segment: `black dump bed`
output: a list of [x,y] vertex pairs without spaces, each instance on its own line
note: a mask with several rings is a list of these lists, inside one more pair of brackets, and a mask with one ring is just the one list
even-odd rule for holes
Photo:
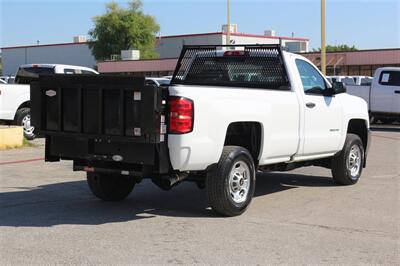
[[41,75],[38,81],[31,84],[31,108],[32,122],[35,127],[36,132],[46,137],[46,161],[57,161],[61,159],[74,160],[74,169],[79,170],[90,168],[123,170],[138,175],[148,172],[155,173],[168,172],[169,163],[166,140],[166,110],[167,89],[154,86],[145,86],[144,78],[122,76],[84,75]]

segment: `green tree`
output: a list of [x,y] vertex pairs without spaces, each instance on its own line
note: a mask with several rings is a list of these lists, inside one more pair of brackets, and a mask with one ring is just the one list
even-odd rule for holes
[[[349,46],[345,44],[342,44],[338,45],[327,45],[326,48],[326,52],[342,52],[353,51],[357,51],[358,49],[353,45],[354,46]],[[319,49],[313,49],[313,51],[321,51],[321,48],[317,48]]]
[[132,0],[127,8],[123,8],[115,2],[108,3],[106,6],[106,13],[100,16],[96,16],[93,20],[95,25],[89,32],[91,39],[89,46],[94,56],[97,60],[101,60],[110,59],[111,55],[117,54],[119,55],[121,50],[136,49],[140,50],[141,58],[146,59],[157,58],[159,54],[155,53],[156,35],[160,28],[153,16],[145,15],[142,11],[142,4],[140,0]]

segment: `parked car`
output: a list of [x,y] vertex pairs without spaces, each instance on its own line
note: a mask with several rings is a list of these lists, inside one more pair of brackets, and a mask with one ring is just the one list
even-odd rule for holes
[[329,81],[330,79],[332,83],[335,82],[341,82],[345,84],[347,86],[352,86],[356,85],[356,83],[355,79],[351,76],[329,76]]
[[164,78],[147,77],[145,79],[145,84],[148,85],[164,86],[168,86],[170,84],[171,80],[172,79]]
[[40,74],[99,74],[95,70],[85,67],[68,65],[54,64],[29,64],[20,66],[15,77],[15,84],[0,84],[0,120],[10,124],[21,125],[24,129],[24,136],[28,139],[35,139],[35,134],[34,128],[31,124],[30,119],[30,83],[37,80]]
[[14,81],[15,77],[13,76],[0,76],[0,80],[5,81],[5,83],[12,84],[10,83],[14,83]]
[[355,84],[355,85],[360,86],[371,86],[373,78],[374,77],[366,76],[352,76],[353,80],[354,78]]
[[46,138],[45,161],[73,160],[73,170],[87,171],[87,183],[95,196],[106,201],[122,200],[128,196],[136,184],[144,178],[149,178],[163,189],[170,189],[182,181],[194,181],[201,188],[205,188],[209,205],[215,212],[227,216],[241,215],[250,204],[255,190],[256,171],[286,171],[299,167],[315,165],[331,169],[334,182],[341,185],[349,185],[357,183],[365,166],[369,142],[369,125],[367,104],[361,99],[345,93],[345,88],[341,82],[328,83],[317,67],[301,55],[285,52],[277,45],[261,45],[213,46],[184,46],[171,83],[169,87],[144,87],[145,79],[126,76],[44,76],[31,88],[33,123]]
[[384,67],[382,68],[378,68],[375,72],[372,84],[369,92],[370,96],[369,103],[370,116],[374,119],[378,119],[385,123],[392,123],[395,121],[400,121],[400,67]]
[[357,96],[363,99],[367,102],[371,123],[379,120],[384,123],[392,123],[396,121],[400,121],[400,68],[392,67],[378,68],[375,72],[371,85],[366,84],[365,86],[347,86],[347,92],[352,95]]

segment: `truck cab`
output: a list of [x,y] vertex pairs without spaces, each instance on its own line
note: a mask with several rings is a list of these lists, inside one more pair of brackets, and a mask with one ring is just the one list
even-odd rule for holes
[[375,72],[373,81],[371,86],[370,97],[370,108],[371,116],[384,122],[390,123],[396,121],[400,121],[400,67],[385,67],[383,68],[378,68]]

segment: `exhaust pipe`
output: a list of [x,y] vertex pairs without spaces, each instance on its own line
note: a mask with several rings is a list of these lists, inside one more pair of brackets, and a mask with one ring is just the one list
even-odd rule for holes
[[174,186],[181,182],[183,180],[187,178],[189,174],[186,172],[180,172],[182,173],[178,173],[171,176],[161,176],[157,178],[153,178],[152,181],[155,184],[163,190],[169,190]]

